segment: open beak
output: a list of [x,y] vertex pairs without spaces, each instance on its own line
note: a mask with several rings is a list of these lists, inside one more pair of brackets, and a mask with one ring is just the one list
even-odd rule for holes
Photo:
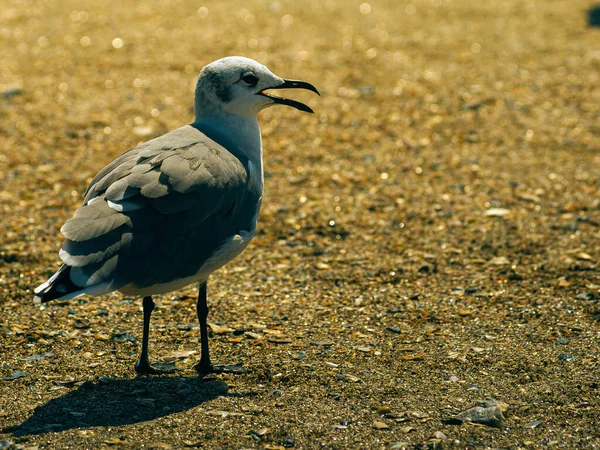
[[[271,99],[274,103],[291,106],[301,111],[312,113],[315,113],[310,107],[298,101],[290,99],[275,96],[267,94],[264,89],[257,94],[262,95]],[[265,90],[278,89],[306,89],[320,95],[317,89],[311,84],[307,82],[295,80],[284,80],[284,82],[280,85],[268,88]]]

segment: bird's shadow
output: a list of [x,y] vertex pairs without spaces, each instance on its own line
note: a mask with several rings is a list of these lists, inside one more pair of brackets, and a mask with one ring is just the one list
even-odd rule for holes
[[36,408],[31,416],[21,424],[16,424],[1,431],[18,436],[33,435],[68,430],[74,428],[87,428],[101,426],[118,426],[148,421],[174,413],[185,411],[223,395],[227,395],[227,385],[221,381],[213,380],[204,381],[200,378],[178,377],[157,377],[144,379],[105,380],[94,382],[88,381],[77,388]]

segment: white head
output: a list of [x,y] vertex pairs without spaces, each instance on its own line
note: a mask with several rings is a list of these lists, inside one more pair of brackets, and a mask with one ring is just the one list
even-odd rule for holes
[[235,56],[220,59],[205,66],[200,73],[195,92],[195,110],[196,120],[222,113],[238,116],[255,118],[261,110],[276,104],[285,104],[307,112],[313,112],[310,108],[302,103],[293,100],[272,96],[263,91],[270,89],[301,88],[310,90],[318,94],[317,88],[308,83],[300,81],[282,79],[271,72],[268,68],[249,58]]

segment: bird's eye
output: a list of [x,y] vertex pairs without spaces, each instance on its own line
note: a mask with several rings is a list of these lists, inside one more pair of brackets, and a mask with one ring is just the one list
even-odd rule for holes
[[241,79],[243,82],[249,86],[256,86],[259,80],[254,74],[250,73],[243,75]]

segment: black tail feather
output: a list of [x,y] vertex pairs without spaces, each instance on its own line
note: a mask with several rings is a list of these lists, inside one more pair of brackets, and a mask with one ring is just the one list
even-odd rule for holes
[[55,299],[57,299],[67,295],[73,292],[80,291],[82,288],[73,283],[70,278],[70,273],[71,267],[65,264],[63,264],[57,272],[45,283],[36,288],[34,300],[39,303],[45,303]]

